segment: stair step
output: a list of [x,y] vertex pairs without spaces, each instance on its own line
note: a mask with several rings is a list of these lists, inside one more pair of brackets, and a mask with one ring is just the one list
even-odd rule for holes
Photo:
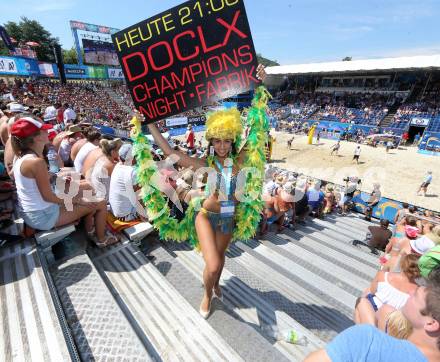
[[278,246],[284,251],[294,254],[295,249],[294,245],[310,252],[332,263],[341,267],[346,271],[358,276],[366,280],[371,281],[377,273],[377,268],[373,268],[367,264],[364,264],[362,252],[358,252],[353,248],[353,254],[345,252],[334,245],[329,245],[325,243],[318,241],[313,238],[302,236],[294,231],[289,230],[285,230],[282,234],[278,234],[278,240],[271,239],[270,242]]
[[[360,295],[365,288],[369,285],[369,278],[363,278],[354,273],[347,273],[347,270],[336,260],[330,260],[305,249],[301,246],[282,238],[282,236],[269,234],[259,245],[256,241],[249,242],[248,246],[254,251],[261,250],[261,253],[274,262],[275,262],[288,272],[297,264],[301,265],[310,272],[321,276],[327,281],[341,287],[345,291],[356,297]],[[282,248],[275,244],[281,240],[284,241],[286,247]]]
[[[308,353],[324,346],[320,339],[289,316],[283,311],[276,310],[272,304],[266,300],[227,269],[225,268],[222,273],[221,284],[226,305],[242,318],[246,322],[251,324],[259,328],[264,328],[268,326],[276,326],[279,330],[292,329],[299,330],[305,334],[310,342],[306,347],[302,346],[288,344],[284,342],[277,342],[273,345],[289,359],[302,360]],[[204,267],[204,262],[200,254],[192,250],[185,249],[185,245],[165,244],[166,249],[173,247],[172,252],[176,254],[181,263],[192,272],[195,277],[202,281],[202,274]]]
[[[336,231],[328,229],[322,228],[322,227],[318,229],[311,223],[306,226],[298,227],[295,231],[303,236],[312,237],[316,240],[318,239],[329,244],[337,245],[338,248],[352,254],[357,255],[362,249],[358,247],[354,247],[351,243],[353,239],[349,237],[342,235]],[[378,257],[372,254],[362,250],[362,258],[366,264],[374,268],[378,267]]]
[[71,360],[63,333],[44,273],[40,259],[34,241],[26,240],[0,249],[0,357],[4,361],[28,361],[32,360],[39,361],[51,361],[55,362]]
[[[288,361],[277,349],[273,348],[273,341],[267,340],[252,326],[246,323],[231,310],[227,308],[217,299],[212,300],[212,312],[207,321],[238,354],[246,361]],[[169,252],[159,244],[148,254],[155,257],[154,265],[187,301],[192,305],[194,309],[198,310],[204,291],[202,282],[197,278],[181,264],[174,254]]]
[[150,342],[162,360],[203,361],[241,361],[240,357],[179,293],[145,257],[138,248],[128,242],[114,247],[92,253],[92,257],[97,267],[108,283],[117,299],[126,306],[126,310],[132,323],[136,323],[137,327]]
[[[336,333],[352,325],[351,318],[352,313],[351,308],[346,307],[337,299],[333,299],[312,283],[307,272],[301,275],[293,273],[287,273],[281,269],[278,264],[268,263],[268,259],[250,254],[243,249],[236,247],[231,248],[231,262],[237,263],[257,277],[264,281],[268,284],[270,292],[263,295],[273,296],[273,299],[284,298],[287,303],[295,303],[296,310],[292,309],[293,313],[288,314],[306,327],[312,329],[322,340],[328,340],[335,336]],[[303,310],[297,310],[298,306]]]
[[131,361],[147,361],[151,360],[149,353],[137,336],[126,317],[121,310],[88,256],[84,252],[71,258],[66,262],[54,266],[51,271],[63,308],[82,360],[87,361],[105,361],[108,356]]

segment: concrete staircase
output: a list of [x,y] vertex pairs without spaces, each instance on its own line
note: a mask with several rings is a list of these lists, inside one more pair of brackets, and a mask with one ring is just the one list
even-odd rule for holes
[[104,90],[108,95],[113,100],[120,105],[120,107],[126,111],[129,115],[132,111],[133,110],[129,107],[122,101],[120,96],[110,88],[105,88]]
[[389,107],[388,108],[388,112],[379,125],[381,127],[389,127],[389,126],[393,121],[395,115],[397,111],[401,104],[402,103],[396,103]]
[[[201,255],[184,243],[162,243],[151,233],[138,247],[128,240],[102,251],[87,245],[80,231],[73,234],[63,251],[65,257],[49,268],[42,268],[35,244],[30,240],[15,249],[0,250],[0,300],[2,304],[0,324],[0,354],[8,361],[19,355],[30,361],[36,352],[45,360],[86,360],[103,361],[109,359],[131,361],[143,360],[172,361],[301,361],[308,353],[322,347],[338,333],[353,324],[352,317],[355,300],[369,284],[378,269],[377,257],[364,248],[351,246],[352,239],[363,239],[369,223],[354,215],[343,217],[330,215],[324,220],[309,220],[306,225],[277,234],[269,233],[266,238],[230,245],[221,282],[225,302],[214,299],[210,316],[206,321],[197,313],[203,292],[202,277],[204,262]],[[272,330],[296,329],[306,335],[308,342],[306,346],[274,340]],[[45,335],[48,326],[52,326],[51,337]],[[54,312],[57,299],[59,304],[58,315]],[[40,318],[43,308],[49,309]]]

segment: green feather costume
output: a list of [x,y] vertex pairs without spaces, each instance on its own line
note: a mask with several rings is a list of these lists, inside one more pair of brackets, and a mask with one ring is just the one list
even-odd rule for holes
[[[266,112],[268,102],[270,95],[266,89],[260,86],[256,89],[252,105],[249,109],[246,123],[250,130],[245,145],[245,156],[242,168],[253,168],[259,171],[248,173],[244,190],[243,201],[237,204],[235,214],[236,225],[233,234],[233,241],[240,240],[246,241],[254,236],[261,216],[263,205],[261,198],[264,177],[265,155],[265,149],[269,128],[269,124]],[[132,132],[133,148],[133,153],[137,160],[137,181],[142,187],[141,196],[146,208],[149,219],[153,221],[153,225],[162,240],[171,240],[179,242],[188,241],[195,247],[199,247],[195,227],[195,220],[196,212],[200,209],[203,199],[199,198],[192,199],[186,212],[183,220],[179,221],[170,215],[170,210],[167,199],[161,191],[151,186],[150,179],[158,170],[156,165],[151,156],[151,145],[147,137],[142,133],[140,122],[135,116],[132,121],[134,128]],[[235,141],[236,149],[240,149],[242,142],[239,136]],[[213,157],[208,156],[208,166],[212,166],[214,162]]]

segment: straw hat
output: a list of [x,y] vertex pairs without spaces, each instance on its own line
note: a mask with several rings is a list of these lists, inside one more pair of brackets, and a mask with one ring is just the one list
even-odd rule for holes
[[327,184],[325,190],[327,191],[325,192],[330,192],[334,191],[334,185],[332,184]]
[[286,181],[285,177],[280,175],[279,177],[278,175],[275,182],[280,185],[284,185],[284,184]]

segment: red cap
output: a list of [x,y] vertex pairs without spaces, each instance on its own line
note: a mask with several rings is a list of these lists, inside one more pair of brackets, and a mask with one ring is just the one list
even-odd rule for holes
[[39,130],[47,130],[53,127],[51,125],[42,123],[30,117],[23,117],[14,122],[11,128],[11,135],[21,138],[24,138],[32,135]]
[[52,127],[48,129],[48,137],[49,141],[53,141],[53,140],[56,136],[58,133],[53,127],[53,125],[49,125]]

